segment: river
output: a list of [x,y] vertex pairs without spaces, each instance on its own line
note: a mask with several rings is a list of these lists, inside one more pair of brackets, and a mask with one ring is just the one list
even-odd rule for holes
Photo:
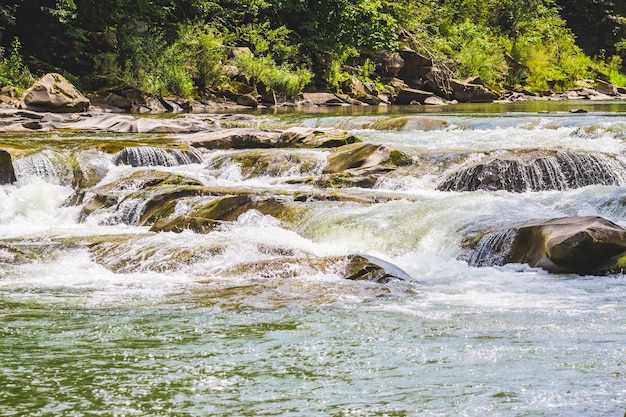
[[[154,145],[168,142],[164,134],[77,133],[64,131],[0,135],[0,148],[13,150],[17,182],[0,187],[0,251],[8,246],[30,255],[29,261],[0,263],[0,416],[15,416],[623,416],[626,409],[626,278],[622,274],[602,276],[555,274],[520,264],[489,267],[471,266],[464,254],[463,239],[492,225],[576,215],[598,215],[626,227],[626,182],[541,191],[440,191],[437,186],[459,167],[490,155],[528,150],[601,153],[626,161],[626,103],[541,103],[537,104],[433,107],[416,110],[331,109],[314,113],[255,113],[230,124],[272,128],[297,126],[345,129],[365,142],[396,148],[415,158],[411,170],[400,169],[379,178],[373,188],[352,187],[341,190],[352,199],[306,201],[306,212],[290,224],[252,210],[206,234],[157,232],[106,213],[81,216],[82,205],[66,204],[74,192],[57,160],[73,152],[105,171],[99,187],[142,168],[114,164],[112,152],[103,152],[102,143]],[[187,176],[210,186],[287,194],[315,192],[316,186],[296,180],[320,174],[329,149],[271,150],[293,162],[290,168],[251,174],[236,157],[250,150],[200,150],[200,162],[156,168]],[[347,280],[309,263],[263,264],[287,253],[291,259],[364,253],[391,262],[413,278],[385,283]],[[95,257],[90,244],[103,241],[117,242],[102,260]],[[570,113],[573,107],[586,109],[588,113]],[[376,197],[372,204],[358,200]]]

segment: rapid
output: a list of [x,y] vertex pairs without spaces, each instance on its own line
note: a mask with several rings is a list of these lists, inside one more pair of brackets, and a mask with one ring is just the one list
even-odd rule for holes
[[[304,210],[290,223],[252,209],[208,232],[155,232],[139,222],[142,201],[124,200],[127,205],[85,214],[86,200],[76,200],[71,163],[85,161],[103,174],[94,187],[105,187],[144,168],[182,175],[209,187],[275,195],[314,195],[320,187],[301,179],[321,176],[331,149],[194,149],[190,152],[157,150],[185,135],[61,131],[0,135],[0,148],[14,150],[15,182],[0,187],[0,416],[71,416],[94,415],[145,416],[623,416],[626,409],[626,279],[623,274],[600,276],[554,274],[522,264],[478,268],[463,243],[490,227],[559,216],[598,215],[626,227],[626,105],[589,107],[589,113],[571,113],[559,107],[551,111],[445,112],[383,114],[338,110],[326,113],[253,114],[236,120],[237,126],[276,129],[298,126],[342,129],[369,143],[397,149],[412,157],[411,164],[380,175],[372,187],[345,186],[327,192],[341,194],[341,198],[302,198]],[[528,177],[518,191],[493,190],[486,179],[471,190],[441,186],[459,172],[486,159],[508,161],[513,156],[524,161],[539,160],[542,164],[523,172]],[[323,267],[311,259],[356,254],[368,254],[398,267],[413,279],[382,282],[345,280],[331,267]],[[533,177],[549,171],[551,185],[539,186]],[[189,210],[181,199],[174,212]],[[520,179],[514,165],[508,172]]]

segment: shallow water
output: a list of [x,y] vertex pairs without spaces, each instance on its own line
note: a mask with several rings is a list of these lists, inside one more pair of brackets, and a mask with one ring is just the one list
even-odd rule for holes
[[[504,113],[490,113],[498,106],[448,107],[445,113],[380,114],[367,110],[335,110],[331,114],[287,115],[260,114],[243,124],[265,127],[300,125],[349,129],[366,142],[384,144],[417,156],[425,168],[385,178],[371,190],[355,188],[343,191],[355,196],[378,196],[379,204],[321,201],[307,203],[307,211],[293,226],[253,211],[209,234],[149,232],[148,227],[113,222],[103,214],[78,222],[80,208],[62,205],[73,192],[62,171],[52,175],[17,169],[18,183],[0,188],[0,244],[16,247],[32,256],[33,262],[0,265],[0,414],[4,416],[144,415],[149,416],[301,416],[622,416],[626,410],[626,278],[622,275],[591,277],[552,274],[523,265],[483,268],[470,267],[463,257],[462,240],[490,226],[570,215],[599,215],[626,226],[625,185],[594,185],[572,190],[513,193],[504,191],[436,192],[437,185],[459,165],[494,152],[534,148],[602,152],[624,159],[626,131],[626,105],[616,104],[557,103],[549,107],[506,107]],[[278,174],[246,176],[236,161],[215,165],[215,160],[240,151],[202,151],[203,163],[157,168],[190,176],[210,186],[235,187],[272,192],[311,191],[313,186],[289,184],[286,180],[315,174],[330,151],[296,151],[309,165]],[[376,283],[341,279],[337,274],[302,263],[262,271],[240,266],[268,262],[284,252],[322,256],[364,253],[395,263],[415,279],[409,282]],[[122,141],[129,146],[168,142],[163,135],[119,135],[56,135],[61,154],[91,142]],[[137,169],[129,166],[113,166],[111,153],[88,154],[109,170],[101,185]],[[96,263],[87,247],[102,240],[124,243],[111,249],[105,262]],[[400,130],[381,130],[371,124],[402,116],[409,120]],[[29,149],[50,148],[50,135],[32,136],[25,143]],[[10,148],[20,143],[17,137],[0,138],[0,147]],[[591,113],[570,115],[566,108],[584,105]]]

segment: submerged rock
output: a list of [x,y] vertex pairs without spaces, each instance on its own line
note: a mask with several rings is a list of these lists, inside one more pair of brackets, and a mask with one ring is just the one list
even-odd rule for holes
[[626,164],[612,156],[599,153],[550,151],[533,151],[516,152],[461,168],[450,176],[436,188],[442,191],[466,191],[485,190],[489,191],[502,190],[517,192],[553,190],[563,190],[597,184],[604,185],[621,185],[626,183]]
[[185,230],[191,230],[198,233],[207,233],[211,231],[217,226],[229,222],[236,221],[242,214],[251,210],[255,210],[265,215],[270,215],[278,220],[293,221],[303,210],[290,204],[285,198],[269,197],[243,194],[241,195],[225,197],[206,202],[192,203],[190,208],[183,214],[171,216],[164,216],[168,213],[159,213],[162,217],[152,226],[151,231],[160,232],[181,232]]
[[27,262],[28,258],[25,253],[19,250],[12,247],[0,244],[0,264],[19,264]]
[[541,268],[553,273],[572,273],[584,275],[600,275],[621,272],[626,268],[626,229],[601,217],[593,216],[574,216],[527,223],[485,234],[478,242],[469,261],[474,266],[504,265],[510,263],[519,263]]

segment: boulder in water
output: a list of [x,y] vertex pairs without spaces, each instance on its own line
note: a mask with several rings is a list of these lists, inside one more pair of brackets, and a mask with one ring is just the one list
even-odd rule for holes
[[292,127],[282,132],[279,138],[278,147],[303,148],[333,148],[360,142],[357,137],[347,132],[333,129],[325,129],[302,127]]
[[344,278],[352,280],[365,280],[374,281],[380,283],[386,283],[392,280],[411,281],[412,279],[409,275],[397,266],[378,258],[368,255],[351,255],[347,257],[348,262],[343,271]]
[[484,190],[488,191],[503,190],[517,192],[573,189],[595,184],[604,185],[620,185],[626,183],[626,164],[610,155],[599,153],[582,152],[542,151],[532,150],[507,154],[478,163],[474,163],[458,170],[449,176],[437,189],[443,191],[469,191]]
[[280,131],[262,129],[246,128],[231,128],[213,132],[206,132],[190,135],[186,139],[191,146],[199,148],[214,149],[242,149],[271,148],[276,147],[281,135]]
[[356,143],[336,149],[328,159],[327,163],[323,170],[322,175],[301,180],[289,181],[293,183],[303,182],[313,184],[319,187],[352,187],[371,188],[376,184],[381,175],[394,170],[398,167],[414,164],[411,156],[401,151],[395,150],[383,145],[367,144],[360,144]]
[[201,155],[194,149],[190,150],[180,149],[171,149],[159,148],[148,146],[141,146],[139,147],[131,147],[125,148],[114,155],[113,161],[115,165],[129,165],[134,167],[147,166],[164,166],[168,167],[175,166],[202,163]]
[[213,230],[215,226],[228,222],[236,221],[242,214],[250,210],[255,210],[265,215],[270,215],[278,219],[290,221],[295,219],[301,211],[292,205],[288,205],[286,200],[281,198],[241,194],[242,195],[224,197],[206,203],[195,205],[185,213],[172,217],[163,217],[152,226],[151,231],[164,231],[181,232],[185,230],[192,230],[198,233],[207,233]]
[[477,266],[500,265],[511,263],[527,264],[532,267],[538,267],[554,273],[573,273],[583,275],[600,275],[622,271],[626,266],[626,229],[606,219],[595,216],[574,216],[535,222],[528,222],[518,226],[487,234],[482,237],[475,250],[482,253],[472,257],[470,263]]
[[79,191],[69,200],[74,204],[84,204],[81,216],[81,220],[95,213],[109,213],[108,223],[122,223],[136,225],[145,224],[159,215],[159,210],[165,210],[167,203],[174,204],[175,200],[184,196],[203,195],[205,192],[200,181],[188,177],[155,170],[142,170],[133,173],[112,183]]
[[79,92],[77,88],[61,75],[56,73],[49,73],[43,77],[24,93],[20,106],[25,109],[36,111],[63,112],[61,113],[74,112],[85,112],[89,107],[90,101]]
[[10,184],[16,181],[16,178],[12,162],[12,157],[8,152],[4,150],[0,150],[0,184]]

